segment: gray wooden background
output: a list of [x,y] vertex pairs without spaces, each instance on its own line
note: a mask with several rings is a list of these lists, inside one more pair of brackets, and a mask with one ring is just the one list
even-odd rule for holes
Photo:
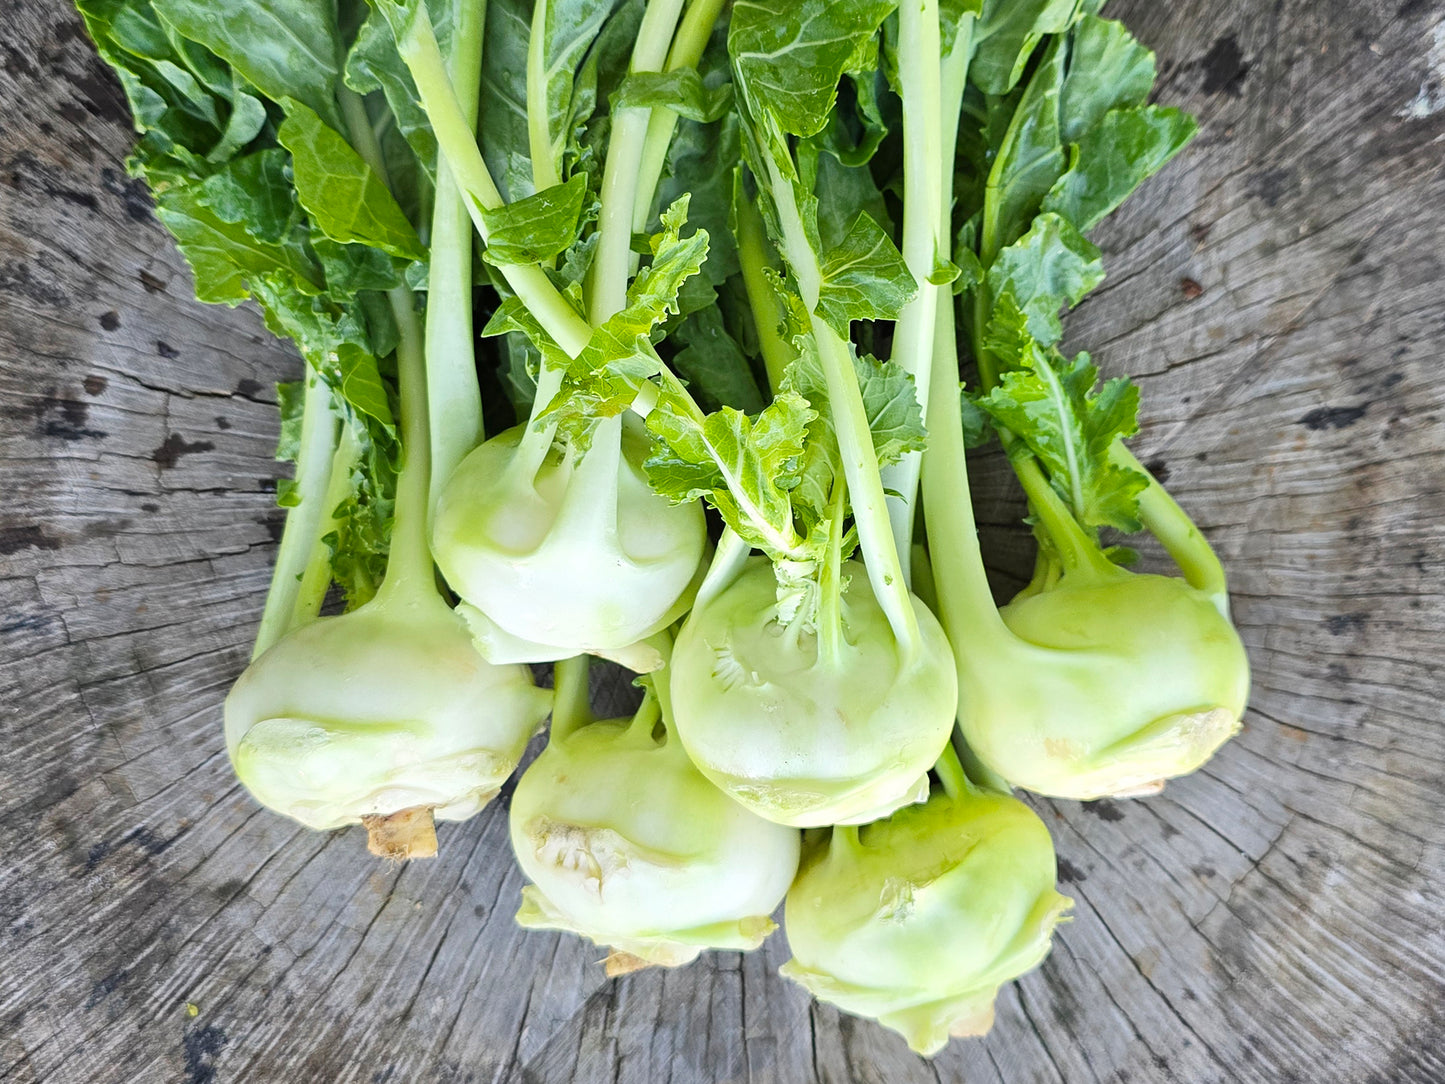
[[[440,832],[440,859],[395,869],[367,857],[360,829],[315,835],[258,808],[233,780],[222,746],[219,702],[246,659],[282,517],[273,507],[274,382],[300,370],[251,313],[195,304],[186,270],[121,162],[131,139],[123,100],[63,0],[0,2],[0,1079],[9,1082],[703,1082],[1215,1082],[1406,1084],[1445,1081],[1445,739],[1445,591],[1445,6],[1437,0],[1288,0],[1110,4],[1161,55],[1161,98],[1198,114],[1202,137],[1102,231],[1111,279],[1072,319],[1072,340],[1142,383],[1148,426],[1138,446],[1215,540],[1232,572],[1237,616],[1256,670],[1247,727],[1205,770],[1145,802],[1041,802],[1077,912],[1042,969],[1003,993],[993,1034],[920,1061],[892,1034],[816,1005],[776,976],[786,943],[606,982],[589,945],[512,926],[520,879],[506,850],[503,808]],[[980,508],[1003,587],[1024,558],[1015,500],[994,460],[981,465]]]

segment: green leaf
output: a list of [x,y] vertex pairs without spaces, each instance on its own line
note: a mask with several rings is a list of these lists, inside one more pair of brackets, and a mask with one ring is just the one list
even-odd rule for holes
[[1085,131],[1071,151],[1069,167],[1044,200],[1042,209],[1063,215],[1082,231],[1087,231],[1118,207],[1142,182],[1162,168],[1195,134],[1197,127],[1193,119],[1177,109],[1147,106],[1110,111],[1097,125]]
[[1110,379],[1095,391],[1098,373],[1084,352],[1070,362],[1055,351],[1042,348],[1028,333],[1017,310],[1004,310],[991,326],[988,347],[1010,366],[989,394],[975,400],[997,425],[1014,434],[1045,468],[1051,484],[1084,528],[1112,527],[1127,532],[1139,531],[1138,500],[1149,481],[1142,473],[1113,464],[1108,453],[1117,440],[1137,433],[1138,389],[1125,378]]
[[571,247],[578,237],[584,202],[588,193],[588,176],[580,172],[567,181],[482,214],[490,234],[483,256],[488,262],[497,265],[548,263]]
[[913,377],[897,363],[880,361],[870,355],[855,355],[853,360],[875,450],[880,466],[895,462],[908,452],[923,450],[926,444],[926,431]]
[[1069,64],[1060,99],[1061,133],[1064,143],[1076,143],[1083,134],[1101,122],[1106,114],[1115,109],[1141,106],[1146,101],[1155,79],[1154,54],[1138,43],[1122,23],[1085,15],[1071,33]]
[[843,74],[865,68],[870,48],[876,57],[875,35],[881,23],[896,6],[896,0],[740,0],[734,6],[729,28],[729,50],[738,80],[738,92],[753,118],[773,117],[783,132],[806,137],[820,132],[826,124]]
[[1052,212],[1038,215],[1027,234],[1001,252],[987,273],[985,285],[996,309],[1007,301],[1022,311],[1031,335],[1047,346],[1055,342],[1062,336],[1061,310],[1073,306],[1102,281],[1104,274],[1100,252],[1067,220]]
[[235,159],[203,181],[194,191],[195,199],[223,222],[240,226],[258,240],[274,244],[281,242],[296,226],[299,216],[294,190],[287,174],[288,156],[284,150],[274,147]]
[[990,94],[1006,94],[1017,83],[1038,43],[1046,36],[1060,33],[1069,27],[1077,15],[1078,0],[984,0],[974,35],[975,51],[969,70],[970,80]]
[[187,38],[202,45],[228,63],[273,102],[291,98],[301,102],[335,128],[342,126],[335,95],[342,53],[334,5],[313,0],[248,0],[221,4],[211,0],[151,0],[159,16]]
[[782,392],[756,417],[728,407],[704,417],[680,403],[678,395],[664,395],[658,407],[648,415],[648,428],[660,442],[659,449],[644,465],[655,491],[678,502],[705,497],[717,508],[724,521],[748,542],[776,559],[798,557],[790,490],[797,484],[808,425],[815,416],[806,401],[794,393]]
[[275,456],[276,460],[282,462],[296,462],[300,449],[302,416],[305,394],[306,380],[311,378],[309,373],[303,380],[277,383],[276,388],[280,417],[280,428]]
[[680,68],[665,72],[632,72],[627,75],[613,98],[613,108],[669,108],[684,118],[700,123],[709,123],[718,120],[728,112],[732,102],[733,89],[730,82],[708,87],[696,68]]
[[731,223],[733,187],[740,160],[740,147],[737,115],[731,112],[719,121],[705,125],[686,120],[680,122],[668,153],[666,174],[659,185],[657,206],[668,207],[685,193],[689,196],[688,219],[698,228],[706,231],[709,237],[708,256],[700,275],[714,286],[720,286],[739,269],[736,241]]
[[1064,76],[1065,38],[1055,38],[1032,76],[1018,105],[989,174],[988,185],[996,210],[991,221],[987,221],[981,242],[983,263],[989,264],[1000,249],[1015,241],[1028,227],[1042,201],[1067,166],[1059,125],[1059,98]]
[[198,186],[166,192],[157,198],[156,214],[175,238],[193,273],[197,297],[205,302],[235,305],[250,296],[250,287],[258,277],[280,275],[295,290],[314,295],[322,290],[321,274],[300,243],[290,239],[276,244],[260,240],[240,224],[226,222],[203,202]]
[[297,101],[286,102],[287,116],[278,132],[278,141],[292,153],[296,190],[301,203],[318,229],[333,240],[344,243],[356,242],[380,249],[402,259],[424,259],[427,252],[385,183],[338,132],[325,124],[317,114]]
[[917,286],[895,245],[871,217],[865,213],[859,215],[843,239],[823,256],[821,267],[821,285],[815,312],[843,339],[849,338],[851,320],[896,319],[904,306],[916,293]]
[[946,56],[952,49],[962,22],[965,17],[981,15],[986,0],[940,0],[939,8],[941,51]]

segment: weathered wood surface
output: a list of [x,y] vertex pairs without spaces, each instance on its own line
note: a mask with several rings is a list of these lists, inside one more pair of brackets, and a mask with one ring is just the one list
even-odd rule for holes
[[[247,658],[280,519],[272,505],[273,383],[298,367],[252,315],[196,305],[184,267],[121,163],[130,139],[122,100],[63,0],[6,0],[0,22],[0,1080],[20,1082],[813,1081],[1420,1083],[1445,1080],[1445,760],[1442,634],[1445,630],[1445,287],[1445,4],[1423,0],[1111,4],[1161,56],[1161,97],[1200,116],[1202,138],[1103,230],[1111,281],[1072,319],[1073,340],[1142,382],[1149,425],[1139,446],[1210,533],[1228,563],[1257,681],[1245,732],[1199,774],[1144,802],[1042,802],[1078,912],[1045,967],[1002,995],[995,1031],[923,1063],[890,1034],[818,1006],[776,976],[786,943],[606,982],[589,946],[512,926],[520,879],[506,851],[503,809],[441,831],[441,859],[396,869],[367,858],[359,830],[318,836],[257,808],[232,779],[221,743],[219,701]],[[1003,582],[1024,563],[1016,506],[995,462],[982,465],[981,510]]]

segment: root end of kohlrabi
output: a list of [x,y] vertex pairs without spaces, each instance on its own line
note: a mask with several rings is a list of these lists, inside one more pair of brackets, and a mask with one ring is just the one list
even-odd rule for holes
[[608,978],[615,978],[659,965],[625,951],[611,950],[603,962],[604,972]]
[[435,857],[438,849],[432,806],[417,806],[386,815],[366,815],[361,820],[368,833],[368,849],[371,854],[396,862]]

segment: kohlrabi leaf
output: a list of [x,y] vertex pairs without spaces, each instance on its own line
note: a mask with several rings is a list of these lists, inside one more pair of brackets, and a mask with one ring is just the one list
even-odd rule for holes
[[298,102],[286,102],[288,113],[278,132],[278,139],[292,154],[297,197],[321,232],[337,242],[365,244],[404,259],[425,259],[426,251],[412,226],[396,202],[385,180],[377,175],[340,133],[325,124],[315,112]]
[[201,301],[236,305],[250,296],[248,282],[262,275],[281,275],[291,283],[291,289],[314,294],[322,289],[321,273],[298,239],[290,237],[276,244],[259,240],[242,225],[226,222],[202,202],[196,187],[166,192],[157,198],[156,214],[176,240],[193,273],[197,296]]
[[1064,143],[1076,142],[1082,134],[1099,123],[1110,110],[1144,105],[1155,79],[1154,54],[1138,43],[1122,23],[1085,15],[1071,32],[1068,70],[1060,96],[1061,137]]
[[964,17],[976,17],[981,14],[985,5],[985,0],[940,0],[939,11],[941,50],[945,55],[952,49]]
[[1096,389],[1098,373],[1085,352],[1070,361],[1056,351],[1044,348],[1029,334],[1019,309],[1005,300],[991,324],[987,345],[1005,367],[997,386],[976,401],[998,426],[1011,432],[1043,464],[1052,485],[1084,528],[1112,527],[1127,532],[1139,531],[1138,498],[1149,482],[1143,474],[1112,463],[1109,452],[1116,441],[1137,432],[1138,388],[1125,378],[1113,378]]
[[926,431],[913,377],[896,362],[879,360],[867,354],[854,354],[854,364],[876,455],[881,466],[897,461],[907,452],[923,450],[926,445]]
[[995,212],[985,220],[983,262],[990,263],[999,250],[1021,236],[1028,228],[1041,203],[1065,169],[1066,161],[1059,126],[1059,96],[1063,82],[1066,40],[1058,36],[1048,46],[1017,107],[989,173],[988,189]]
[[840,242],[822,255],[819,297],[815,311],[844,341],[849,337],[851,320],[896,319],[903,307],[916,294],[917,286],[897,248],[873,219],[864,213],[858,216]]
[[783,132],[801,136],[816,135],[827,123],[842,74],[864,68],[879,25],[896,6],[896,0],[742,0],[734,5],[729,28],[729,49],[739,82],[738,91],[753,117],[772,116]]
[[701,123],[710,123],[723,117],[732,103],[732,87],[730,83],[707,87],[696,68],[679,68],[664,72],[633,72],[628,74],[613,98],[613,108],[639,107],[654,108],[665,107],[690,120]]
[[1052,213],[1038,215],[1027,233],[1000,253],[987,272],[985,288],[996,303],[1005,296],[1026,316],[1029,333],[1043,345],[1051,345],[1063,335],[1059,311],[1074,305],[1103,280],[1104,274],[1100,252],[1068,220]]
[[740,159],[738,121],[735,113],[730,112],[720,120],[706,125],[684,119],[679,123],[668,153],[666,173],[658,186],[657,206],[667,207],[684,194],[689,196],[688,219],[696,227],[707,232],[709,239],[708,255],[700,276],[716,288],[738,271],[737,245],[731,225],[733,186]]
[[1069,166],[1042,203],[1043,211],[1056,212],[1071,221],[1079,230],[1087,231],[1120,205],[1143,181],[1163,167],[1192,137],[1198,128],[1191,117],[1177,109],[1152,106],[1110,110],[1098,124],[1085,131],[1070,150]]
[[343,58],[335,5],[307,0],[249,0],[233,3],[217,3],[212,0],[151,0],[159,16],[187,38],[202,45],[229,64],[273,102],[291,98],[306,105],[332,127],[340,127],[341,121],[335,93]]
[[1061,32],[1071,24],[1077,13],[1079,0],[984,0],[974,35],[975,51],[969,70],[970,79],[989,94],[1004,94],[1011,90],[1020,78],[1034,49],[1044,36]]
[[704,417],[684,402],[677,389],[669,393],[666,382],[660,404],[648,416],[648,426],[661,445],[645,465],[653,489],[678,502],[705,496],[743,540],[777,558],[796,557],[797,540],[790,491],[798,482],[803,452],[814,413],[804,399],[790,392],[781,393],[755,417],[727,407]]
[[[578,75],[590,50],[616,5],[616,0],[536,0],[542,14],[542,40],[537,42],[528,31],[521,40],[530,60],[540,46],[541,82],[544,88],[545,102],[533,103],[532,116],[543,118],[543,125],[532,127],[529,132],[530,153],[533,159],[544,154],[550,164],[549,173],[560,179],[567,179],[567,158],[577,136],[576,128],[588,120],[596,106],[595,89],[585,84],[579,87]],[[537,25],[537,8],[533,8],[533,26]]]
[[565,182],[481,214],[491,232],[483,256],[494,265],[548,263],[571,247],[577,238],[588,189],[588,175],[578,173]]
[[272,147],[233,160],[201,182],[194,190],[195,199],[223,222],[241,226],[259,241],[274,244],[282,242],[297,224],[298,211],[294,188],[287,174],[288,156],[282,148]]

